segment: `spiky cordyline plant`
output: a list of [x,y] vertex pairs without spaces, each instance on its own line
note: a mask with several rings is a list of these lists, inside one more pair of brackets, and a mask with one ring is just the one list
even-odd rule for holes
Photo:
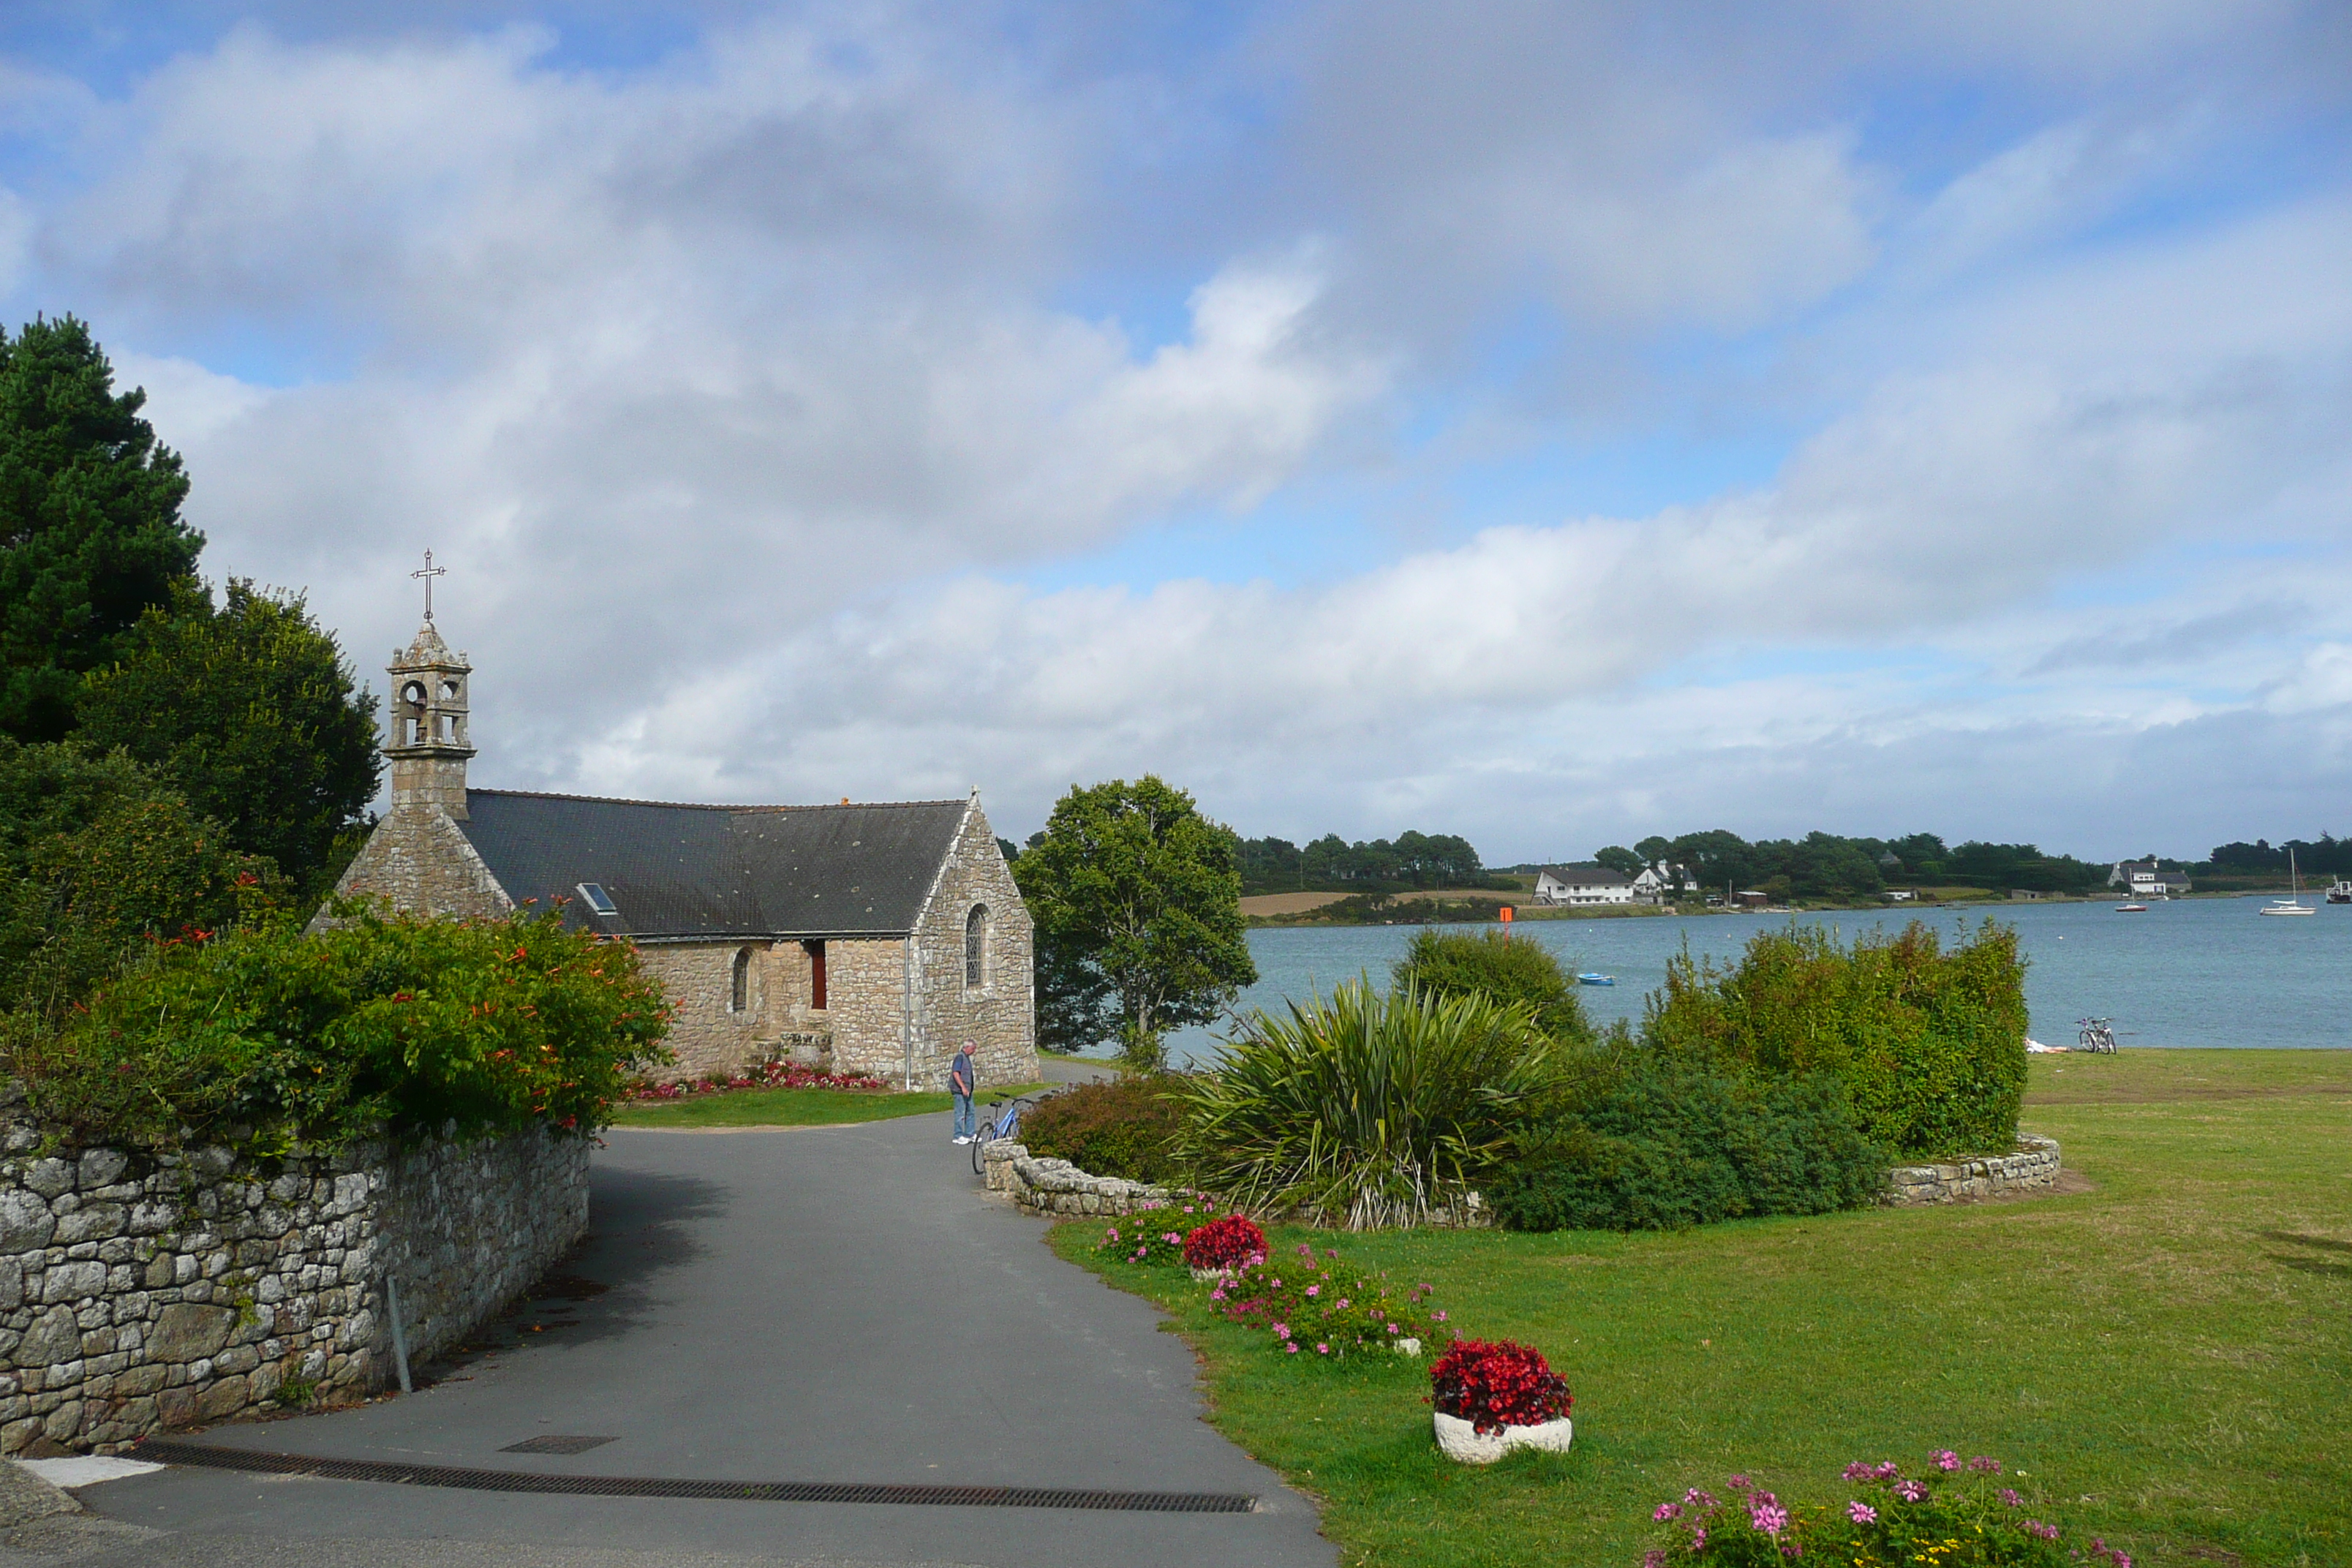
[[1192,1110],[1184,1147],[1202,1186],[1257,1213],[1297,1212],[1311,1221],[1356,1230],[1425,1224],[1438,1207],[1457,1214],[1463,1195],[1507,1147],[1517,1126],[1559,1084],[1557,1048],[1525,1010],[1472,994],[1442,998],[1405,986],[1382,995],[1360,981],[1339,987],[1328,1003],[1290,1004],[1286,1019],[1256,1013],[1225,1048],[1216,1067],[1181,1089]]

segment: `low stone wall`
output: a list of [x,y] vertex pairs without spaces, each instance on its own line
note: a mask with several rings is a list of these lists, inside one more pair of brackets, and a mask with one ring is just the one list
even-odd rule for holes
[[383,1291],[387,1273],[397,1278],[412,1362],[447,1347],[525,1289],[586,1229],[588,1141],[538,1132],[501,1139],[432,1142],[404,1152],[369,1143],[328,1159],[290,1159],[262,1170],[213,1149],[142,1167],[121,1152],[100,1148],[68,1158],[40,1155],[38,1130],[0,1105],[0,1455],[58,1448],[114,1453],[154,1430],[367,1392],[393,1377],[392,1338]]
[[1064,1159],[1031,1157],[1025,1145],[1006,1139],[983,1144],[983,1166],[987,1189],[1009,1194],[1017,1206],[1033,1213],[1057,1215],[1125,1215],[1165,1206],[1176,1197],[1168,1188],[1119,1178],[1093,1176]]
[[2056,1183],[2061,1166],[2060,1147],[2054,1140],[2021,1134],[2017,1153],[1948,1163],[1894,1167],[1879,1201],[1886,1206],[1914,1206],[1993,1196],[2003,1193],[2047,1188]]

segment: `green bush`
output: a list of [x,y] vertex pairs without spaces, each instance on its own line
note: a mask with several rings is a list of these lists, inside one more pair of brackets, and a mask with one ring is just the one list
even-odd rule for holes
[[31,1028],[18,1014],[6,1042],[8,1068],[24,1079],[37,1115],[75,1142],[163,1150],[217,1142],[265,1157],[301,1144],[329,1149],[382,1130],[398,1136],[510,1131],[538,1124],[586,1132],[604,1125],[628,1082],[659,1061],[670,1010],[630,947],[564,929],[554,916],[458,923],[348,911],[348,922],[312,938],[282,922],[165,947],[92,998],[67,1026]]
[[1053,1095],[1026,1113],[1019,1136],[1034,1155],[1066,1159],[1091,1174],[1163,1184],[1181,1181],[1183,1169],[1177,1147],[1184,1119],[1183,1102],[1175,1091],[1175,1075],[1132,1075],[1113,1080],[1079,1085]]
[[1603,1087],[1570,1114],[1524,1144],[1520,1156],[1488,1186],[1486,1194],[1503,1225],[1518,1229],[1680,1229],[1746,1215],[1813,1214],[1867,1205],[1883,1181],[1885,1154],[1860,1133],[1842,1081],[1827,1072],[1777,1079],[1710,1070],[1640,1047],[1623,1048]]
[[182,795],[121,753],[100,756],[73,742],[24,745],[0,735],[0,1010],[21,1008],[54,1020],[153,942],[208,932],[267,912],[283,889],[268,859],[234,852],[221,826],[194,813]]
[[1525,1005],[1533,1015],[1538,1026],[1556,1039],[1573,1042],[1590,1041],[1593,1035],[1571,980],[1550,950],[1531,939],[1514,939],[1502,930],[1475,933],[1425,929],[1417,933],[1405,957],[1393,967],[1393,984],[1398,987],[1416,986],[1434,995],[1482,994],[1499,1004]]
[[1826,930],[1795,925],[1755,936],[1737,967],[1722,971],[1685,952],[1669,963],[1665,987],[1650,999],[1643,1037],[1666,1054],[1722,1070],[1782,1077],[1827,1071],[1843,1080],[1864,1134],[1898,1159],[2009,1151],[2014,1143],[2026,1073],[2024,969],[2013,930],[1989,922],[1948,952],[1931,930],[1916,921],[1895,937],[1866,936],[1849,949]]
[[1286,1019],[1256,1013],[1225,1048],[1214,1071],[1187,1081],[1181,1090],[1192,1112],[1183,1146],[1200,1185],[1257,1212],[1297,1210],[1311,1221],[1359,1229],[1421,1223],[1455,1201],[1502,1160],[1525,1125],[1552,1105],[1560,1089],[1563,1047],[1541,1032],[1527,1007],[1501,1005],[1481,993],[1444,997],[1407,986],[1383,995],[1359,982],[1340,987],[1327,1004],[1290,1005]]

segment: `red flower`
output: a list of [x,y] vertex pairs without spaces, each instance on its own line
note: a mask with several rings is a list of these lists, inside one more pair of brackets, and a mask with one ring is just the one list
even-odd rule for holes
[[1492,1434],[1506,1426],[1533,1426],[1567,1416],[1573,1402],[1565,1380],[1552,1372],[1540,1352],[1514,1342],[1455,1341],[1431,1370],[1433,1401],[1439,1412],[1470,1421],[1477,1434]]
[[1263,1230],[1255,1223],[1238,1213],[1192,1229],[1183,1239],[1183,1254],[1188,1266],[1200,1268],[1222,1268],[1238,1266],[1265,1257],[1266,1244]]

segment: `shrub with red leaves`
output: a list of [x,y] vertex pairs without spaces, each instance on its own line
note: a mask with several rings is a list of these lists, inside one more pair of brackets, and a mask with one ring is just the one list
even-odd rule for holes
[[1438,1412],[1470,1421],[1477,1434],[1491,1435],[1508,1426],[1535,1426],[1567,1416],[1573,1401],[1565,1380],[1551,1371],[1544,1356],[1532,1347],[1507,1341],[1492,1342],[1456,1340],[1432,1368],[1433,1399]]
[[1223,1268],[1240,1267],[1266,1257],[1266,1240],[1261,1226],[1238,1212],[1194,1228],[1184,1237],[1183,1251],[1187,1266],[1196,1268]]

